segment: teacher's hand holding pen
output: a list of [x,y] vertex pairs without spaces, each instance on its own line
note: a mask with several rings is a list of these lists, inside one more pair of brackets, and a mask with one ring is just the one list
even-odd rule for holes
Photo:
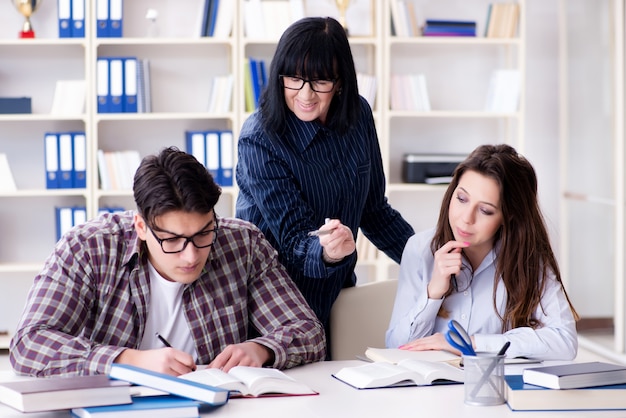
[[323,248],[323,258],[326,263],[338,263],[345,257],[353,253],[356,249],[356,244],[351,230],[338,219],[328,219],[326,223],[317,231],[313,231],[310,235],[315,235],[319,237],[320,243]]

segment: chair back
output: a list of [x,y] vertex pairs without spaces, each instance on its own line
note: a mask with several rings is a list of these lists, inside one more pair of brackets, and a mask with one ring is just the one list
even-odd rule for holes
[[366,347],[385,348],[385,334],[389,324],[397,288],[397,280],[390,280],[378,281],[343,289],[340,293],[332,308],[330,318],[330,348],[332,360],[353,360],[358,355],[364,355]]

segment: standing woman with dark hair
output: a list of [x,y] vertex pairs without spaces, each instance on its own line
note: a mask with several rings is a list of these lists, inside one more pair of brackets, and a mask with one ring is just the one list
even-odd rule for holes
[[[385,180],[377,135],[371,109],[366,101],[358,93],[355,68],[345,29],[333,18],[306,18],[292,24],[281,37],[270,67],[267,89],[262,94],[258,110],[243,125],[238,144],[239,154],[236,174],[239,191],[235,216],[256,223],[279,253],[279,257],[313,309],[327,328],[331,307],[341,289],[355,284],[354,268],[357,260],[355,241],[359,228],[380,249],[398,263],[407,240],[414,232],[413,228],[388,203],[385,196]],[[311,237],[308,232],[319,229],[332,232]]]
[[457,320],[469,333],[476,351],[497,351],[509,340],[511,344],[507,355],[514,357],[521,356],[544,359],[573,359],[577,353],[576,313],[570,302],[562,283],[558,265],[552,250],[537,198],[537,178],[532,165],[508,145],[485,145],[476,149],[458,167],[444,196],[437,227],[417,234],[408,241],[403,257],[396,299],[386,339],[387,346],[415,350],[446,350],[456,352],[444,337],[449,319]]

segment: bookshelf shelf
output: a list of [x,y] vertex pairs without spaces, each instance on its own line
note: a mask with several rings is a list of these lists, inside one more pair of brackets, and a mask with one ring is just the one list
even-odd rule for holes
[[[115,205],[134,208],[131,190],[101,190],[98,179],[97,151],[138,150],[142,156],[153,153],[166,146],[185,148],[184,131],[191,130],[230,129],[236,139],[242,124],[249,115],[244,106],[244,59],[251,56],[271,62],[279,37],[248,38],[244,34],[243,7],[248,0],[236,0],[231,36],[222,40],[196,36],[197,11],[201,10],[205,0],[192,0],[184,7],[172,0],[134,0],[124,2],[124,38],[97,38],[92,2],[86,1],[86,39],[59,39],[55,2],[44,2],[33,21],[38,38],[30,40],[16,39],[21,20],[9,2],[0,3],[0,72],[7,75],[9,83],[0,83],[0,97],[33,96],[33,113],[28,115],[0,115],[0,149],[7,154],[18,188],[18,192],[0,193],[0,230],[17,241],[0,243],[0,288],[4,287],[16,277],[23,281],[21,288],[12,290],[18,303],[55,243],[54,207],[80,205],[87,207],[88,217],[93,217],[102,205]],[[400,170],[403,152],[444,153],[470,152],[479,142],[505,140],[520,146],[524,122],[523,97],[518,113],[482,112],[483,94],[459,89],[445,106],[435,106],[440,90],[448,81],[466,77],[464,51],[476,52],[479,57],[471,61],[473,72],[481,74],[478,84],[486,88],[488,73],[497,64],[524,69],[524,0],[521,0],[520,36],[512,39],[399,37],[391,36],[390,0],[355,0],[352,7],[370,6],[370,35],[349,37],[358,71],[376,77],[376,96],[373,109],[388,185],[387,193],[390,201],[418,230],[434,225],[445,186],[401,183]],[[134,56],[151,61],[153,113],[104,114],[96,112],[96,58],[107,56]],[[43,138],[44,132],[86,131],[87,149],[88,185],[86,189],[45,190]],[[425,62],[429,63],[428,85],[435,109],[429,112],[390,111],[389,78],[397,70],[418,72]],[[56,81],[85,78],[87,86],[86,114],[73,117],[50,115]],[[397,278],[397,265],[380,253],[366,249],[367,257],[359,257],[359,282]],[[231,111],[218,114],[207,112],[212,78],[227,74],[234,75]],[[453,18],[458,1],[411,0],[421,16],[436,14]],[[222,216],[234,216],[237,185],[224,188],[217,212]],[[488,0],[472,0],[458,9],[484,24]],[[159,9],[159,37],[147,37],[148,25],[144,17],[147,8]],[[0,329],[12,327],[19,312],[18,307],[6,312],[0,309]],[[309,2],[316,7],[335,7],[322,2]],[[474,98],[473,106],[465,104],[466,96]]]

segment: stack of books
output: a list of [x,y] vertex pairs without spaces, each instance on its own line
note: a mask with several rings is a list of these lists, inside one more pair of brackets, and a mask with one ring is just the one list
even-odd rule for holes
[[463,36],[476,37],[476,21],[446,20],[437,20],[427,19],[423,29],[423,36]]
[[522,375],[509,375],[505,376],[508,406],[513,410],[603,410],[626,409],[626,366],[601,362],[589,362],[585,363],[574,363],[562,365],[537,367],[525,369]]

